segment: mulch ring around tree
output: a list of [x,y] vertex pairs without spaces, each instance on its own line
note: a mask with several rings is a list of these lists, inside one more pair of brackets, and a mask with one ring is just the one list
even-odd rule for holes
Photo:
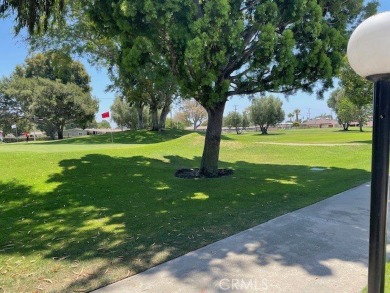
[[[206,176],[200,175],[199,172],[199,168],[194,168],[192,169],[180,169],[175,172],[175,176],[179,178],[190,179],[206,178]],[[231,169],[218,169],[218,175],[212,178],[217,178],[227,176],[229,176],[233,174],[233,170]]]

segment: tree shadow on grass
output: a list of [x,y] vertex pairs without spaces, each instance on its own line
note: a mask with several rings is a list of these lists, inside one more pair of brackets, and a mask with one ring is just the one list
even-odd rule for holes
[[[68,292],[74,290],[90,290],[118,280],[266,221],[291,211],[321,200],[346,188],[368,180],[368,172],[357,169],[326,168],[320,173],[311,171],[309,166],[289,165],[254,164],[242,161],[234,163],[220,162],[221,168],[231,168],[235,170],[234,176],[213,179],[186,180],[174,177],[174,172],[181,167],[197,167],[201,158],[188,159],[176,156],[169,156],[159,159],[138,156],[126,158],[95,154],[90,154],[78,159],[68,159],[60,162],[61,172],[51,176],[47,182],[56,186],[52,191],[39,193],[34,187],[14,182],[0,182],[0,202],[2,213],[0,224],[0,267],[9,266],[9,260],[16,256],[27,258],[15,268],[10,268],[3,285],[7,289],[18,277],[23,284],[13,288],[18,291],[31,291],[35,288]],[[44,259],[41,264],[34,266],[35,257]],[[306,267],[309,274],[318,275],[316,271]],[[328,275],[332,273],[325,270],[323,274]],[[280,258],[288,257],[281,252]],[[265,262],[259,259],[260,265]]]
[[366,144],[370,144],[371,146],[372,142],[372,139],[368,140],[366,140],[354,141],[350,142],[353,143]]

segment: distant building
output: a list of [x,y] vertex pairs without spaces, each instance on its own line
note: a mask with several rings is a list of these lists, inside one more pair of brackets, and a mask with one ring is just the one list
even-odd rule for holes
[[86,133],[86,135],[92,135],[103,134],[110,133],[121,132],[121,129],[118,128],[114,129],[105,129],[91,128],[87,128],[89,129],[85,129]]
[[311,119],[301,123],[301,127],[308,128],[325,128],[340,127],[340,126],[337,120],[320,117],[312,119]]
[[87,135],[87,131],[83,129],[79,128],[74,128],[72,129],[67,129],[63,131],[63,137],[66,138],[70,137],[83,136]]

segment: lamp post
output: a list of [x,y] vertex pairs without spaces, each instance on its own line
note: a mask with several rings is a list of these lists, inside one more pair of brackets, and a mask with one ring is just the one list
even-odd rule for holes
[[384,282],[386,255],[386,232],[389,162],[390,115],[390,12],[385,12],[373,16],[361,23],[352,34],[348,44],[348,59],[351,66],[357,74],[375,83],[374,90],[374,105],[373,128],[372,153],[371,194],[370,213],[369,263],[368,266],[368,293],[384,292]]

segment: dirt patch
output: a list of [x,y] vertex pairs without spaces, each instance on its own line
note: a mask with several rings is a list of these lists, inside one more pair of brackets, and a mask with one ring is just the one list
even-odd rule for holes
[[[191,169],[180,169],[175,172],[175,176],[179,178],[189,179],[206,178],[205,176],[199,174],[199,168],[195,168]],[[225,176],[229,176],[233,174],[233,170],[231,169],[220,169],[218,171],[218,175],[215,177],[212,178],[216,178],[223,177]]]

